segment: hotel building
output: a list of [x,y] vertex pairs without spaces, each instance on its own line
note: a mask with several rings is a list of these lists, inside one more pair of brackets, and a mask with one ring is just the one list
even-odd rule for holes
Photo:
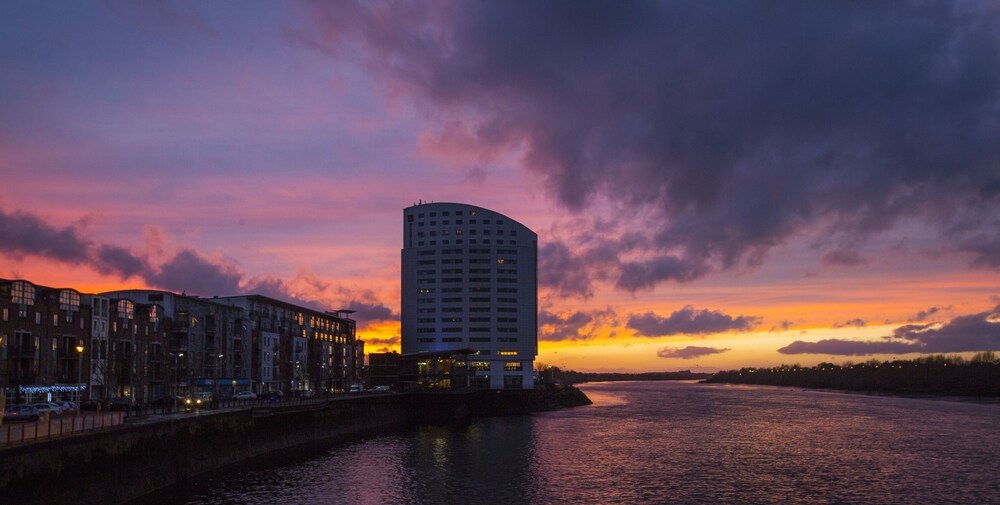
[[475,206],[457,203],[424,203],[404,209],[401,281],[401,345],[403,355],[469,350],[468,365],[471,369],[467,384],[452,384],[456,386],[488,387],[492,389],[533,387],[533,362],[537,353],[537,235],[525,226],[497,212]]

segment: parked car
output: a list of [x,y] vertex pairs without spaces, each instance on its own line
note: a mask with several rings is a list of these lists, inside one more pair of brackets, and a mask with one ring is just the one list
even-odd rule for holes
[[61,407],[53,403],[47,402],[41,402],[32,404],[38,411],[40,415],[47,413],[51,416],[56,416],[61,415],[62,411]]
[[171,407],[183,404],[185,397],[181,395],[177,395],[173,396],[165,396],[158,399],[152,402],[153,406],[162,408]]
[[303,399],[308,399],[317,397],[316,396],[316,392],[312,390],[304,390],[299,392],[299,397]]
[[130,408],[132,403],[130,398],[124,397],[116,397],[111,399],[107,406],[107,410],[118,411],[126,411]]
[[4,421],[12,422],[15,421],[37,421],[40,417],[40,413],[34,405],[14,405],[4,410]]
[[57,401],[56,404],[59,405],[63,414],[71,414],[77,412],[77,407],[76,403],[69,401]]
[[387,393],[391,392],[390,386],[386,385],[378,385],[378,386],[371,387],[370,392],[377,393]]
[[257,399],[257,395],[255,393],[248,391],[242,391],[234,394],[232,397],[233,400],[253,400]]
[[80,411],[94,411],[101,410],[105,407],[102,401],[96,400],[88,400],[80,403]]
[[349,387],[348,392],[349,393],[361,393],[364,391],[362,386],[359,384],[354,384]]

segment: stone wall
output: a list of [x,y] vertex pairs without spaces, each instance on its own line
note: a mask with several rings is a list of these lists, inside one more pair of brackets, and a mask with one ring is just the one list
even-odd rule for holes
[[109,430],[14,447],[0,452],[0,495],[3,503],[58,504],[112,504],[123,503],[153,491],[232,464],[322,441],[330,443],[361,438],[406,426],[405,399],[395,396],[361,398],[330,402],[312,407],[246,410],[188,417],[155,423],[129,425]]

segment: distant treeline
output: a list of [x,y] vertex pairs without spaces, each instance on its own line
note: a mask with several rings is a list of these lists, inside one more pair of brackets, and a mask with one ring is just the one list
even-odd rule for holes
[[788,386],[808,388],[822,388],[903,394],[951,395],[968,396],[1000,396],[1000,358],[993,352],[982,352],[967,360],[959,356],[935,355],[908,360],[879,361],[872,360],[857,364],[850,362],[841,364],[821,363],[813,367],[804,367],[797,365],[783,365],[771,368],[743,368],[739,370],[722,371],[715,374],[706,382]]
[[588,382],[615,381],[671,380],[702,380],[710,378],[713,374],[703,373],[696,373],[688,371],[668,372],[622,373],[597,373],[579,372],[571,370],[562,370],[557,367],[542,365],[539,374],[541,380],[554,383],[573,384]]

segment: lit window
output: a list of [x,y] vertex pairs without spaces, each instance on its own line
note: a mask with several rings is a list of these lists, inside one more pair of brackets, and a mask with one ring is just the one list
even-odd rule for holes
[[515,356],[518,354],[517,351],[499,351],[498,354],[502,356]]

